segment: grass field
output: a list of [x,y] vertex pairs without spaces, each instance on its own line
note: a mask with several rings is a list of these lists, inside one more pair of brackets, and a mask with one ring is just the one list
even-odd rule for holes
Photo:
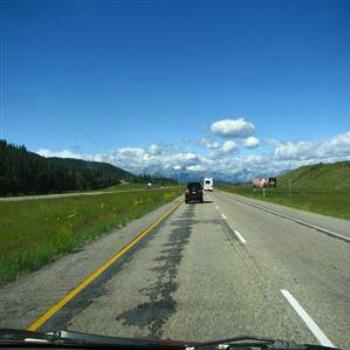
[[284,192],[282,190],[276,191],[268,189],[264,198],[261,189],[254,192],[250,186],[228,185],[224,185],[219,188],[225,191],[238,194],[265,201],[293,207],[309,211],[350,220],[350,192],[346,193],[303,193],[289,194],[288,191]]
[[115,192],[120,191],[137,190],[141,190],[145,189],[145,184],[139,183],[124,183],[126,184],[121,184],[116,186],[112,186],[101,190],[100,191],[112,192],[117,191]]
[[181,191],[179,188],[153,191],[145,191],[122,193],[108,193],[96,196],[77,196],[62,198],[33,200],[10,202],[0,202],[0,285],[7,283],[25,272],[32,271],[51,261],[80,247],[87,242],[96,238],[114,228],[124,225],[129,221],[139,217],[180,195]]
[[350,161],[345,162],[340,162],[329,164],[317,164],[308,166],[304,166],[284,174],[278,177],[278,191],[285,193],[290,191],[292,194],[313,193],[319,194],[320,193],[350,193]]
[[346,219],[350,219],[350,162],[338,162],[330,164],[318,164],[301,167],[281,175],[277,179],[277,188],[269,188],[266,193],[266,197],[263,197],[262,190],[253,191],[251,185],[223,185],[219,188],[226,191],[258,199],[314,212]]
[[[98,192],[102,191],[105,192],[115,192],[134,191],[145,190],[149,191],[150,190],[146,188],[144,183],[124,183],[126,184],[116,185],[118,186],[113,186],[99,190],[95,190]],[[162,189],[159,185],[153,185],[151,190],[157,190]],[[177,187],[180,185],[173,185],[169,186],[164,186],[164,188],[171,187]]]

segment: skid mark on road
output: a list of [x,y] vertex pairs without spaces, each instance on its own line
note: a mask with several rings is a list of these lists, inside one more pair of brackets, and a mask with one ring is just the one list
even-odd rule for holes
[[[238,230],[234,229],[232,230],[228,223],[227,224],[237,237],[242,244],[246,244],[247,242],[244,238],[240,233]],[[221,215],[224,220],[227,221],[227,219],[226,215],[222,213]]]
[[232,245],[233,244],[237,244],[238,240],[238,238],[234,231],[229,225],[226,220],[220,220],[220,223],[222,227],[222,229],[226,237],[228,242]]
[[149,336],[155,338],[159,338],[163,335],[162,327],[172,314],[176,313],[176,302],[172,294],[179,288],[176,280],[177,272],[177,268],[180,263],[183,256],[183,251],[189,240],[192,230],[193,224],[194,206],[188,206],[182,215],[178,218],[182,220],[171,221],[172,230],[168,241],[164,246],[159,257],[155,259],[158,265],[151,270],[155,273],[155,282],[138,291],[147,297],[148,301],[140,304],[122,313],[116,317],[116,320],[127,326],[137,326],[142,329],[148,328]]
[[[223,225],[225,234],[230,242],[234,237],[237,242],[237,238],[242,244],[246,244],[247,242],[241,234],[236,230],[231,228],[231,227],[227,221],[228,220],[226,215],[223,213],[221,213],[221,216],[223,220]],[[216,208],[218,210],[219,210],[217,206]]]
[[133,250],[127,253],[107,270],[94,281],[86,288],[74,298],[63,308],[49,319],[44,325],[40,327],[39,331],[46,331],[54,329],[69,329],[71,320],[76,317],[99,298],[108,293],[107,284],[110,280],[123,270],[127,265],[131,263],[135,255],[144,250],[147,246],[155,237],[155,235],[164,224],[160,224],[159,228],[155,229],[153,233],[148,236],[136,246],[135,246]]

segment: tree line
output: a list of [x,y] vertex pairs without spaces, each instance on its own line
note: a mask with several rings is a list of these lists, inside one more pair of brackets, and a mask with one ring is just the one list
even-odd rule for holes
[[173,183],[173,181],[166,179],[153,179],[149,176],[138,176],[110,164],[83,160],[59,158],[54,157],[50,158],[45,158],[39,155],[29,151],[23,145],[19,146],[11,144],[4,140],[0,140],[0,196],[4,196],[26,194],[35,194],[56,193],[68,191],[83,190],[93,190],[120,184],[122,180],[129,182],[137,182],[141,183],[152,182],[160,182],[166,184]]

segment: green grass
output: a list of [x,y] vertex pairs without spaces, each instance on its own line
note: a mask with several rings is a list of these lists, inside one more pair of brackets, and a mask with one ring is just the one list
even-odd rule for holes
[[301,167],[277,177],[277,188],[268,188],[266,194],[264,198],[261,189],[254,192],[250,185],[224,185],[220,186],[221,189],[227,191],[266,201],[280,204],[314,212],[346,219],[350,219],[350,162],[339,162],[330,164],[319,164]]
[[123,191],[127,191],[132,190],[130,191],[137,190],[141,190],[145,189],[145,184],[139,183],[124,183],[126,184],[122,184],[114,186],[113,186],[99,190],[99,191],[114,192]]
[[289,172],[278,177],[278,191],[285,192],[300,193],[350,193],[350,162],[338,162],[331,164],[319,164],[308,166],[304,166]]
[[[136,191],[144,190],[146,191],[150,191],[149,189],[145,188],[145,184],[143,183],[124,183],[126,184],[116,185],[118,186],[113,186],[99,190],[96,190],[96,192],[117,192]],[[152,186],[151,191],[153,190],[157,190],[161,189],[161,185],[156,184]],[[179,185],[165,185],[164,188],[175,188],[179,187]]]
[[288,189],[267,189],[266,195],[264,198],[261,189],[254,192],[251,186],[228,185],[224,185],[219,188],[225,191],[230,192],[265,201],[279,204],[301,209],[313,212],[345,219],[350,219],[350,192],[338,192],[318,193],[314,192],[310,193],[302,192],[290,194]]
[[129,221],[139,217],[180,195],[181,191],[176,188],[153,191],[145,191],[121,193],[108,193],[96,196],[76,196],[63,198],[43,199],[9,202],[0,202],[0,286],[15,279],[23,273],[35,270],[65,254],[71,252],[112,229],[124,225]]

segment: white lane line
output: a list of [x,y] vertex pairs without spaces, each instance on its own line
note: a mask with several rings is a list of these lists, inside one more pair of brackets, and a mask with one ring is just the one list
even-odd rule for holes
[[302,307],[298,302],[291,294],[289,291],[285,290],[280,290],[283,295],[301,318],[315,337],[319,342],[321,345],[331,347],[335,347],[333,344],[313,320],[310,316]]
[[[238,231],[234,229],[235,230],[233,230],[235,234],[241,243],[246,244],[247,242],[244,238],[239,232],[240,231]],[[222,218],[225,220],[227,220],[227,218],[225,214],[221,213]],[[219,207],[217,206],[214,207],[218,210],[219,210]]]
[[259,209],[270,213],[271,214],[278,216],[297,223],[306,227],[308,227],[316,230],[343,241],[350,243],[350,238],[335,232],[315,225],[289,216],[272,210],[266,207],[259,205],[250,203],[244,200],[243,200],[235,198],[233,199],[229,199],[227,200],[241,202],[245,204]]
[[240,231],[234,230],[233,230],[236,235],[241,242],[241,243],[246,244],[247,242],[244,238],[239,232]]
[[[235,230],[233,230],[235,234],[241,243],[246,244],[247,242],[244,238],[239,232],[240,231],[238,231],[234,229]],[[225,214],[221,213],[222,218],[225,220],[227,220],[227,218]],[[219,208],[217,207],[216,207],[217,209]]]

